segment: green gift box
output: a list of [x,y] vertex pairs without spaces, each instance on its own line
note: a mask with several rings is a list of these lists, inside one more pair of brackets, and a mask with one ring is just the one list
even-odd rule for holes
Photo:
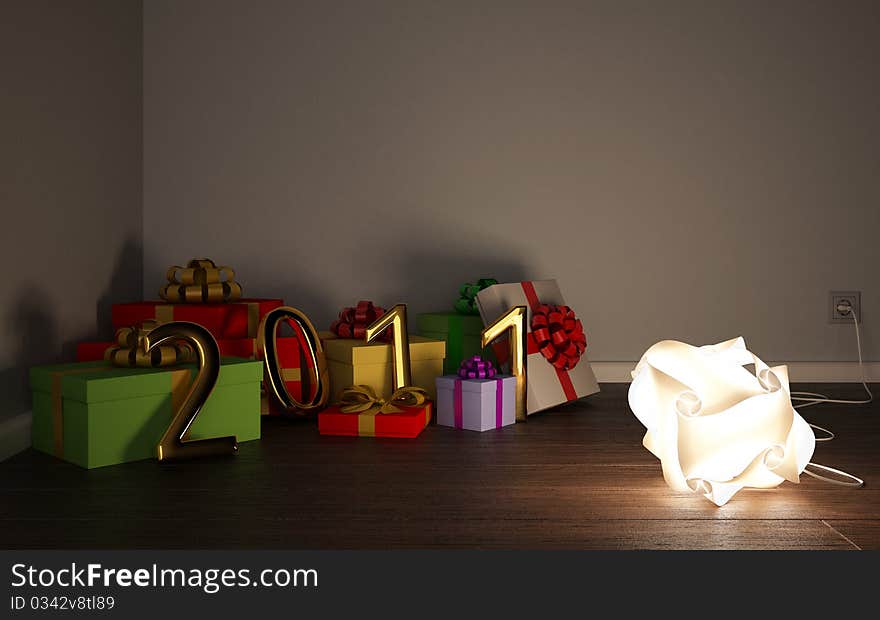
[[[110,366],[105,362],[99,361],[34,367],[29,371],[33,399],[32,439],[34,448],[87,468],[93,468],[156,457],[157,444],[171,421],[175,408],[186,396],[196,371],[195,363],[163,368],[127,368]],[[234,435],[240,443],[260,438],[260,385],[263,375],[263,363],[236,358],[223,358],[216,386],[191,427],[188,439],[199,439]]]
[[484,327],[479,315],[466,315],[455,312],[420,313],[416,316],[418,332],[421,336],[446,341],[446,356],[444,364],[444,374],[454,374],[458,371],[461,361],[475,355],[479,355],[494,362],[494,358],[489,349],[484,350],[481,344],[481,333]]

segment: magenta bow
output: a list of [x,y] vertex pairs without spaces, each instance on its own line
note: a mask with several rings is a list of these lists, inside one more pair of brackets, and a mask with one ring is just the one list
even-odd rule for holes
[[478,355],[463,360],[458,371],[459,378],[468,379],[486,379],[495,377],[497,373],[491,362],[483,359]]

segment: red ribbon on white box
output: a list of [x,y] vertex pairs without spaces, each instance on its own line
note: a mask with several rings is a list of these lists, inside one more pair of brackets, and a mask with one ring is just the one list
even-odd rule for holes
[[[528,309],[528,332],[526,342],[528,394],[527,411],[529,415],[600,391],[585,353],[586,338],[579,320],[567,306],[555,280],[531,281],[499,284],[489,287],[478,294],[477,301],[485,325],[513,305],[525,305]],[[493,342],[493,349],[500,364],[508,362],[508,342]]]
[[[566,398],[570,401],[578,398],[578,394],[574,387],[568,372],[570,371],[554,366],[558,378]],[[534,286],[530,281],[520,282],[532,313],[536,312],[541,305],[541,303],[538,299]],[[537,342],[530,330],[527,339],[527,355],[541,352]]]

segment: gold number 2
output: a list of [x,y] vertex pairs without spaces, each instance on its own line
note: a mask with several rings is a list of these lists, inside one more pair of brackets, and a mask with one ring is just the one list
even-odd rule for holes
[[237,450],[237,439],[233,436],[212,438],[199,440],[188,440],[187,436],[192,425],[216,385],[220,369],[220,356],[218,346],[212,335],[201,325],[188,322],[170,322],[158,326],[143,337],[143,344],[146,352],[167,342],[177,340],[184,340],[190,343],[197,354],[198,370],[187,395],[161,438],[157,447],[157,457],[159,461],[182,459],[212,455],[234,454]]
[[517,421],[525,421],[527,416],[526,404],[527,400],[526,365],[526,337],[527,333],[525,325],[526,313],[526,306],[514,306],[484,329],[481,334],[482,346],[486,347],[489,343],[510,331],[508,341],[510,347],[511,373],[516,379],[516,405],[515,409]]
[[[274,396],[288,412],[298,415],[303,415],[326,408],[329,397],[329,375],[321,341],[313,325],[306,315],[296,308],[285,306],[274,309],[265,315],[258,330],[258,349],[263,356],[268,387]],[[309,358],[315,384],[311,399],[304,393],[301,401],[296,400],[288,391],[284,381],[277,353],[277,329],[281,321],[293,321],[300,329],[296,331],[303,334],[305,342],[300,342]]]

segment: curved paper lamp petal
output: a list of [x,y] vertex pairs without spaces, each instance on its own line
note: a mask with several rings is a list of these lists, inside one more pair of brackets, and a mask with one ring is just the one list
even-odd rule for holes
[[[741,337],[713,345],[698,347],[675,341],[662,341],[649,348],[634,370],[628,397],[631,409],[647,430],[642,444],[660,460],[665,480],[673,489],[698,493],[721,506],[742,488],[773,488],[786,480],[797,483],[815,448],[815,438],[812,430],[791,405],[787,368],[783,366],[770,368],[747,348]],[[754,366],[753,373],[746,366]]]

